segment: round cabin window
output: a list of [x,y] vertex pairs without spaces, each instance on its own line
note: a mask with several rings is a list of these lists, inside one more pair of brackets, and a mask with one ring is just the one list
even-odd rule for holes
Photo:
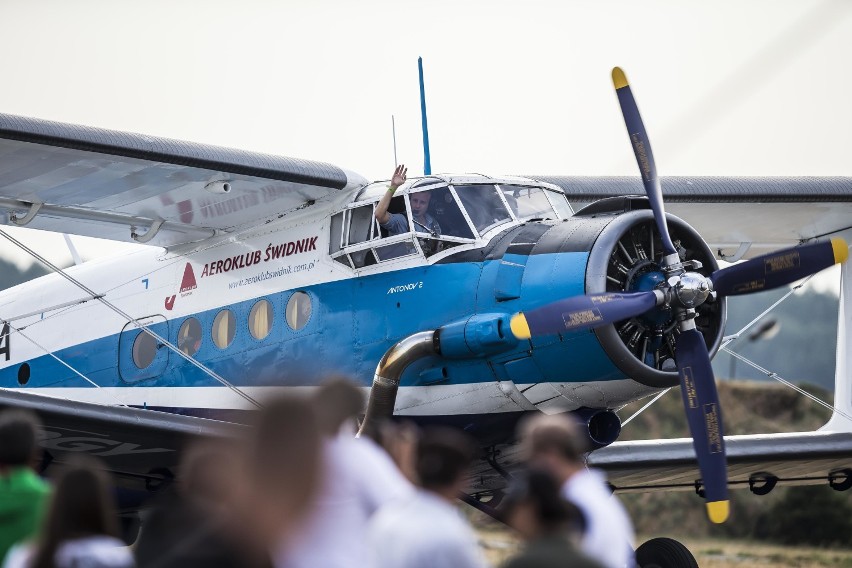
[[133,361],[137,368],[142,369],[149,367],[156,357],[158,348],[157,340],[147,332],[142,329],[136,337],[133,343],[132,352]]
[[202,339],[201,325],[196,318],[188,318],[180,327],[178,335],[178,349],[185,354],[192,357],[200,348]]
[[311,298],[307,293],[299,291],[294,293],[288,301],[286,309],[286,320],[289,327],[295,331],[301,330],[308,322],[311,316],[312,311]]
[[227,348],[234,340],[236,328],[235,325],[235,317],[232,311],[226,309],[219,312],[216,316],[213,322],[212,333],[213,342],[218,348],[223,349]]
[[273,316],[271,303],[267,300],[259,300],[252,308],[249,315],[249,329],[252,336],[257,340],[261,340],[267,337],[271,330]]

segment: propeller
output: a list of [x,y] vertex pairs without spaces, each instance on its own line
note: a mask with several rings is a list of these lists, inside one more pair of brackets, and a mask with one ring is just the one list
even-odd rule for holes
[[710,277],[713,289],[723,296],[738,295],[766,290],[786,285],[836,264],[844,262],[850,253],[844,240],[840,238],[833,238],[829,241],[819,242],[786,249],[758,257],[715,271]]
[[615,292],[577,296],[556,301],[533,310],[513,315],[509,323],[513,334],[520,339],[568,331],[572,332],[596,328],[641,315],[660,306],[671,307],[678,329],[675,345],[675,359],[680,379],[684,406],[700,471],[708,518],[715,523],[723,523],[729,514],[727,473],[721,410],[707,346],[695,323],[696,308],[709,299],[761,291],[785,285],[845,260],[848,256],[848,247],[844,240],[838,238],[782,250],[717,270],[708,277],[692,270],[700,268],[700,263],[682,261],[668,231],[661,189],[649,140],[625,74],[617,67],[612,70],[613,81],[631,142],[665,253],[659,266],[666,279],[653,290],[641,292]]
[[627,293],[607,293],[576,296],[558,301],[528,312],[515,314],[510,321],[510,326],[514,335],[520,339],[528,339],[532,336],[552,334],[567,331],[577,331],[593,328],[638,316],[663,303],[666,298],[662,291],[654,291]]

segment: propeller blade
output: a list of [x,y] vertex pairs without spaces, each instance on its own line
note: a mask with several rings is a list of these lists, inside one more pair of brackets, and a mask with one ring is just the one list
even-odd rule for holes
[[720,404],[707,348],[701,333],[694,329],[682,330],[676,341],[676,360],[681,381],[681,388],[685,410],[697,458],[704,490],[708,517],[714,523],[722,523],[727,519],[729,512],[726,461]]
[[741,263],[717,270],[710,277],[715,291],[722,296],[746,294],[774,288],[789,284],[847,259],[849,252],[846,242],[840,238],[833,238],[829,240],[786,249],[758,257]]
[[510,326],[514,335],[519,339],[528,339],[532,336],[545,335],[568,331],[577,331],[594,328],[633,317],[644,313],[663,302],[664,294],[660,291],[626,293],[606,293],[578,296],[556,301],[528,312],[515,314],[511,319]]
[[615,67],[612,71],[612,77],[627,129],[641,174],[646,193],[649,199],[661,237],[664,251],[668,256],[677,253],[668,231],[660,183],[657,173],[650,142],[647,134],[636,103],[625,75],[621,68]]

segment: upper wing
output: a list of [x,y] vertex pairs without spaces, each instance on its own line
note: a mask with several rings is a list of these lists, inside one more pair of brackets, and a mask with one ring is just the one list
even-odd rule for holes
[[148,410],[77,402],[0,388],[0,411],[5,407],[30,409],[38,414],[44,426],[44,434],[41,441],[44,458],[41,466],[49,473],[54,465],[63,463],[72,454],[82,452],[97,456],[114,476],[117,485],[126,491],[125,496],[137,495],[140,499],[172,479],[183,450],[191,441],[204,437],[237,436],[243,427],[233,424]]
[[[137,241],[167,247],[206,238],[215,234],[258,225],[338,193],[362,186],[367,180],[329,164],[41,120],[0,114],[0,212],[13,216],[10,222],[34,228],[130,242]],[[224,182],[229,182],[228,192],[224,192]]]
[[[779,248],[793,246],[803,241],[831,234],[852,226],[852,177],[661,177],[661,183],[667,211],[685,220],[696,229],[714,250],[721,251],[720,257],[750,258]],[[639,177],[574,177],[530,176],[561,187],[576,210],[597,199],[630,195],[645,195]]]

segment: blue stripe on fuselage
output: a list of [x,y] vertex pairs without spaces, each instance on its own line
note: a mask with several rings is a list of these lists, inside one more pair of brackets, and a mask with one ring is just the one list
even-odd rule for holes
[[[235,312],[238,330],[232,344],[225,351],[214,346],[210,332],[214,318],[222,307],[168,321],[168,338],[176,345],[179,326],[188,317],[197,317],[205,334],[195,358],[237,386],[312,386],[328,375],[341,374],[356,378],[361,384],[370,385],[379,358],[396,341],[418,331],[433,329],[470,316],[472,305],[477,313],[494,312],[512,313],[583,292],[587,252],[531,255],[526,261],[521,298],[498,303],[494,295],[494,283],[500,260],[429,265],[321,284],[303,289],[312,297],[313,311],[306,328],[294,333],[286,324],[284,316],[286,304],[294,290],[262,297],[273,303],[272,331],[262,342],[251,337],[246,324],[250,309],[259,298],[226,306]],[[55,355],[101,386],[212,386],[218,383],[173,353],[168,353],[168,362],[162,375],[136,381],[119,376],[119,332],[106,337],[63,349]],[[609,361],[592,333],[584,332],[535,339],[532,357],[540,377],[530,376],[530,382],[550,381],[567,382],[625,379]],[[522,341],[511,351],[487,359],[448,360],[435,356],[416,362],[404,373],[402,385],[471,383],[507,379],[501,363],[529,357],[530,342]],[[48,355],[29,361],[31,377],[26,387],[83,387],[92,386]],[[18,387],[18,364],[0,371],[0,387]],[[122,342],[121,358],[130,358],[131,337]],[[428,371],[431,367],[446,368],[446,375]],[[117,331],[125,322],[116,322]]]

